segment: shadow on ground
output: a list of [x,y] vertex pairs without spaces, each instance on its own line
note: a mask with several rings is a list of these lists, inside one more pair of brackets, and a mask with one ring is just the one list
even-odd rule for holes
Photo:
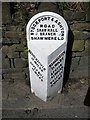
[[84,101],[84,105],[89,106],[90,106],[90,87],[89,87]]
[[72,48],[74,40],[74,36],[72,31],[71,30],[69,26],[68,37],[67,49],[66,56],[65,67],[64,74],[64,75],[63,88],[67,82],[69,78],[70,70],[72,58]]

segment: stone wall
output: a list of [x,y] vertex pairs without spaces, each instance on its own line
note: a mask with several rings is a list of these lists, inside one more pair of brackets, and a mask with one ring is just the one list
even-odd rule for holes
[[25,33],[26,29],[26,25],[25,21],[20,21],[18,17],[14,15],[12,16],[10,13],[10,4],[8,3],[3,3],[2,6],[2,24],[3,22],[2,27],[2,67],[3,81],[13,81],[11,82],[22,80],[20,81],[24,81],[28,79],[29,79],[28,74],[28,63],[27,54],[27,50],[26,45],[27,47],[27,42]]
[[88,76],[89,66],[90,68],[89,63],[90,54],[89,56],[90,39],[90,25],[89,21],[90,23],[90,18],[88,14],[90,14],[90,4],[88,8],[89,9],[87,9],[84,11],[73,11],[75,12],[68,10],[70,11],[63,11],[64,17],[69,25],[74,37],[74,39],[72,47],[72,58],[71,65],[70,74],[70,78],[86,78],[90,77]]
[[[2,40],[2,75],[3,81],[8,81],[12,82],[17,81],[26,81],[28,84],[29,80],[29,74],[28,63],[27,48],[26,31],[26,27],[27,23],[32,15],[36,12],[37,12],[37,9],[35,9],[35,4],[31,4],[31,12],[30,9],[30,5],[29,5],[26,17],[24,15],[26,14],[21,14],[21,18],[20,19],[20,14],[11,14],[10,10],[11,10],[10,4],[8,3],[3,3],[2,6],[2,37],[0,41]],[[87,10],[86,8],[85,11],[77,11],[67,10],[63,10],[62,14],[65,19],[66,20],[73,35],[73,40],[71,36],[69,36],[69,42],[74,43],[72,44],[72,48],[71,55],[72,53],[71,60],[70,73],[69,78],[73,79],[82,78],[88,78],[88,71],[89,67],[88,66],[89,54],[88,49],[90,45],[90,23],[90,15],[89,17],[90,11],[90,5],[87,7],[86,5]],[[40,9],[44,9],[42,8],[40,7]],[[71,56],[67,56],[68,58]]]

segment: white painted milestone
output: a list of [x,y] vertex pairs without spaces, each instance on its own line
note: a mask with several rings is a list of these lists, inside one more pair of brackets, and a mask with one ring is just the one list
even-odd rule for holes
[[42,12],[33,16],[28,23],[27,26],[26,30],[27,36],[28,54],[29,63],[30,79],[31,87],[31,91],[35,93],[36,96],[45,101],[47,101],[49,97],[50,98],[54,97],[58,92],[61,92],[63,83],[63,78],[65,62],[66,52],[68,36],[68,27],[66,22],[61,16],[56,13],[52,12]]

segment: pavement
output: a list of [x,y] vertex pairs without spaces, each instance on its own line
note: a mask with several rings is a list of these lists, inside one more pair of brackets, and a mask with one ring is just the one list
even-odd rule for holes
[[27,83],[23,80],[24,81],[13,81],[15,82],[7,81],[3,81],[2,84],[2,117],[5,118],[84,118],[88,119],[90,118],[89,113],[89,106],[90,106],[87,102],[86,99],[88,96],[88,88],[89,90],[88,83],[88,79],[81,79],[77,80],[68,80],[68,81],[64,88],[62,93],[57,94],[54,98],[51,99],[46,102],[43,101],[30,92],[30,86],[26,84]]

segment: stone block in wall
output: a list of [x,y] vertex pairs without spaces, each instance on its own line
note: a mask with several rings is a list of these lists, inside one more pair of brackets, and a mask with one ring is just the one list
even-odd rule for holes
[[74,52],[72,52],[72,57],[79,57],[82,56],[80,57],[85,56],[90,56],[90,40],[85,40],[84,51]]
[[2,11],[1,13],[2,9],[2,2],[0,2],[0,28],[2,25]]
[[11,51],[16,52],[20,52],[24,50],[22,49],[24,49],[22,44],[16,44],[9,46],[8,51],[9,52],[13,52]]
[[0,40],[2,37],[2,28],[0,26]]
[[10,58],[19,58],[20,57],[19,53],[20,54],[19,52],[10,51],[7,53],[7,57]]
[[19,58],[20,57],[20,53],[18,52],[14,52],[14,58]]
[[0,50],[0,69],[2,69],[2,59],[1,56],[2,58],[1,52]]
[[9,58],[14,58],[14,51],[12,49],[11,51],[9,47],[8,49],[7,56]]
[[55,12],[60,14],[59,10],[57,6],[57,5],[52,2],[41,2],[38,8],[38,12],[48,11]]
[[21,32],[23,28],[23,26],[19,24],[15,25],[7,25],[6,30],[7,31],[11,31],[12,30],[13,32],[17,32],[15,31],[20,32]]
[[89,69],[86,65],[86,67],[83,67],[79,68],[76,70],[72,72],[70,72],[69,78],[74,79],[78,79],[81,78],[79,79],[84,78],[88,78],[89,77],[88,74],[88,70],[90,70],[90,67]]
[[19,72],[17,73],[13,73],[3,74],[4,79],[9,79],[20,80],[18,79],[22,80],[20,79],[25,79],[25,73],[23,72]]
[[90,22],[90,5],[88,9],[87,8],[86,17],[86,21],[89,22]]
[[83,67],[87,66],[88,68],[88,60],[90,60],[90,57],[88,56],[84,56],[82,57],[81,58],[79,63],[79,67]]
[[78,52],[72,52],[72,58],[78,57],[82,57],[83,55],[83,51],[81,52],[82,51]]
[[2,75],[2,68],[0,68],[0,75]]
[[2,45],[10,45],[15,44],[19,44],[19,40],[17,39],[9,39],[3,38],[2,41]]
[[11,31],[11,30],[16,32],[17,30],[17,25],[7,25],[6,28],[5,32],[6,31]]
[[5,58],[7,56],[8,50],[8,46],[6,45],[4,46],[2,46],[2,58]]
[[28,53],[26,52],[21,52],[20,56],[22,57],[20,58],[28,58]]
[[[78,61],[75,61],[72,64],[73,67],[72,67],[73,69],[72,68],[70,73],[70,78],[88,78],[88,72],[90,70],[90,65],[88,64],[88,61],[90,58],[87,56],[80,57],[80,59]],[[74,64],[77,64],[77,67]],[[76,59],[77,57],[75,58]],[[78,64],[77,63],[78,63]],[[76,68],[75,68],[76,67]]]
[[81,31],[73,31],[75,41],[76,40],[85,40],[90,38],[90,33],[89,32]]
[[24,74],[25,72],[26,78],[26,84],[29,85],[30,85],[30,78],[29,67],[25,68],[23,70]]
[[26,78],[29,78],[29,67],[25,68],[24,67],[23,71],[26,75]]
[[23,37],[20,41],[20,43],[24,45],[25,46],[27,46],[27,42],[26,38]]
[[[2,79],[2,75],[0,75],[0,83]],[[1,82],[0,84],[1,85]],[[0,86],[0,87],[1,87],[2,86]]]
[[80,23],[76,22],[77,23],[72,24],[70,27],[72,31],[77,30],[82,31],[86,30],[86,31],[90,30],[90,24],[85,22]]
[[67,21],[71,21],[72,19],[73,11],[68,10],[64,10],[63,13],[64,17]]
[[74,12],[69,10],[64,10],[63,12],[64,18],[68,21],[74,20],[77,21],[81,21],[85,20],[85,13],[84,12],[80,12],[78,11]]
[[6,45],[2,47],[2,57],[4,58],[8,57],[9,58],[19,58],[20,57],[19,53],[20,54],[19,52],[23,51],[23,45],[19,44],[15,44],[13,45],[9,45],[11,46]]
[[0,48],[2,48],[2,39],[0,37]]
[[85,49],[86,49],[90,48],[90,39],[86,40],[85,41]]
[[82,6],[85,11],[88,7],[89,9],[90,3],[88,1],[86,3],[85,1],[82,5]]
[[84,56],[90,56],[90,39],[86,40],[85,41],[85,49],[83,53]]
[[10,62],[8,58],[4,59],[2,59],[2,68],[5,69],[10,68]]
[[5,37],[9,39],[22,38],[23,38],[23,32],[10,31],[6,31],[5,33]]
[[71,71],[73,71],[77,69],[78,69],[80,58],[81,57],[74,57],[76,58],[72,58],[71,69]]
[[6,2],[2,2],[2,23],[4,24],[11,23],[11,16],[10,7],[10,3]]
[[73,47],[72,46],[72,51],[77,51],[75,52],[79,51],[83,51],[84,49],[84,40],[74,40]]
[[28,61],[26,59],[22,58],[15,58],[14,60],[15,68],[24,68],[28,66]]
[[16,73],[22,72],[24,70],[21,68],[10,68],[6,69],[2,69],[2,74],[5,74]]
[[6,37],[5,36],[5,34],[6,28],[4,24],[2,27],[2,38]]
[[76,11],[77,12],[73,12],[71,19],[72,17],[72,20],[81,21],[85,20],[86,17],[84,12]]

